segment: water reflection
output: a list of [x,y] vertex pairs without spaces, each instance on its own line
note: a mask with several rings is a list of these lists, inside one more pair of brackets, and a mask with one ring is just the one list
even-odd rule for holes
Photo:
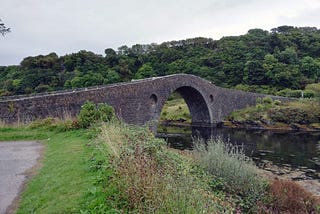
[[234,144],[243,145],[245,150],[246,154],[252,157],[258,165],[262,166],[269,165],[266,163],[271,163],[276,166],[299,170],[304,172],[306,176],[310,176],[317,179],[320,179],[320,133],[306,133],[282,131],[250,130],[228,129],[221,128],[185,127],[160,127],[158,131],[158,136],[165,138],[171,147],[179,149],[192,149],[192,137],[200,137],[206,139],[213,137],[219,137]]

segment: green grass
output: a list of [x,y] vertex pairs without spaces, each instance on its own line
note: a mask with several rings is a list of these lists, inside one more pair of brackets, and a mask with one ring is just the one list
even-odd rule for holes
[[160,116],[160,120],[163,121],[176,121],[183,120],[187,123],[191,123],[191,118],[189,110],[183,98],[179,97],[178,98],[170,99],[166,102],[163,108]]
[[315,100],[309,99],[301,99],[295,101],[280,103],[275,101],[270,103],[266,103],[262,101],[257,102],[256,106],[253,106],[232,112],[232,114],[227,118],[232,121],[243,122],[255,122],[260,124],[266,127],[277,127],[290,128],[291,125],[294,124],[311,128],[317,128],[320,121],[320,103]]
[[23,193],[17,213],[79,213],[88,191],[92,186],[93,175],[89,170],[90,149],[86,145],[90,141],[85,130],[78,130],[63,132],[51,131],[47,129],[24,127],[4,127],[0,129],[0,140],[40,140],[45,147],[44,152],[44,157],[42,161],[42,167],[33,179],[28,182],[26,189]]
[[241,210],[253,214],[261,208],[268,208],[273,205],[264,200],[264,195],[268,193],[265,188],[266,183],[257,175],[256,168],[248,158],[238,149],[219,140],[197,145],[195,153],[176,151],[167,148],[164,141],[156,138],[147,128],[128,125],[117,121],[113,121],[95,126],[90,129],[80,129],[63,131],[71,123],[57,124],[51,119],[39,121],[29,126],[19,127],[0,127],[0,140],[40,140],[45,147],[42,162],[42,167],[28,183],[21,199],[17,213],[79,213],[83,214],[110,213],[234,213]]

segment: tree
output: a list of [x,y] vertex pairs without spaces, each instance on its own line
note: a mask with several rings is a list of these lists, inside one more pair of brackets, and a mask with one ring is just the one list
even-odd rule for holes
[[2,35],[3,36],[7,33],[11,32],[10,29],[11,28],[7,28],[4,23],[3,23],[1,19],[0,20],[0,32]]
[[105,84],[109,84],[119,82],[121,81],[121,77],[120,76],[116,71],[112,70],[108,70],[106,77],[104,81]]
[[244,75],[243,79],[246,84],[253,85],[262,85],[267,84],[267,78],[265,72],[265,71],[263,68],[262,62],[257,60],[251,60],[246,62],[244,70]]
[[148,62],[147,64],[145,64],[140,68],[138,70],[136,74],[135,75],[135,79],[141,79],[155,76],[156,75],[152,67]]
[[281,62],[287,64],[297,64],[298,62],[298,57],[296,51],[292,48],[286,48],[285,50],[275,54],[275,57]]

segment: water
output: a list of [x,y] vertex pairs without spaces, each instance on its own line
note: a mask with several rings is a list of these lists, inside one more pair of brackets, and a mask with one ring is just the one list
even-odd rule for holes
[[213,128],[185,127],[171,126],[160,126],[158,130],[158,136],[165,138],[169,146],[179,149],[192,149],[192,137],[201,137],[207,139],[211,137],[219,137],[234,144],[243,145],[245,151],[248,156],[252,157],[256,164],[260,167],[279,175],[296,173],[291,179],[301,180],[304,179],[316,179],[320,181],[320,133],[307,133],[284,131],[249,130],[239,129]]

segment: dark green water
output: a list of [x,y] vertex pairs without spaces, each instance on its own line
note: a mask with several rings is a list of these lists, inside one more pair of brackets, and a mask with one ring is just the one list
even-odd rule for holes
[[192,149],[192,138],[199,137],[206,139],[218,137],[233,144],[243,145],[245,151],[247,155],[253,158],[253,159],[259,167],[272,169],[275,167],[287,170],[277,172],[279,175],[289,171],[298,171],[302,173],[304,177],[297,177],[297,179],[309,179],[311,178],[320,180],[320,133],[307,133],[283,131],[250,130],[218,128],[183,127],[172,126],[160,126],[158,130],[158,136],[167,140],[169,146],[179,149]]

